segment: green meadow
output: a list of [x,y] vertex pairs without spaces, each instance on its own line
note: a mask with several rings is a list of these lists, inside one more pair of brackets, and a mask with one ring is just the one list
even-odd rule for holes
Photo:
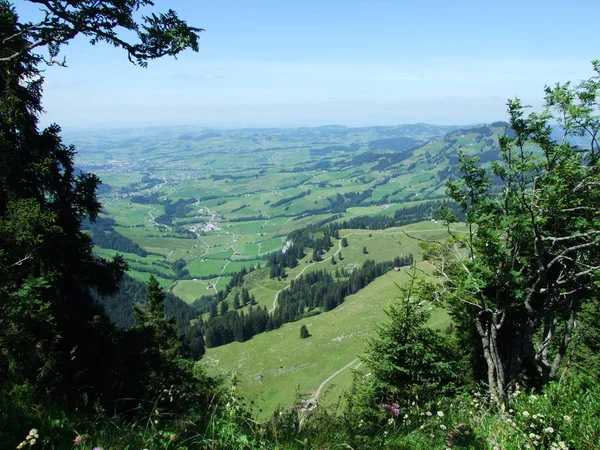
[[[360,361],[360,355],[364,352],[365,340],[374,335],[378,323],[385,319],[385,306],[396,300],[399,291],[396,284],[405,283],[409,278],[407,271],[397,272],[392,271],[374,281],[358,293],[348,297],[344,303],[331,311],[296,322],[287,324],[276,330],[258,335],[243,343],[233,343],[208,350],[203,360],[199,363],[207,367],[210,373],[228,375],[235,371],[240,377],[240,388],[248,400],[253,400],[263,408],[265,417],[279,406],[289,407],[301,398],[312,398],[319,387],[329,376],[351,363],[356,367]],[[343,390],[349,387],[351,380],[351,372],[349,368],[331,380],[319,401],[335,402]],[[431,322],[432,326],[442,328],[449,324],[449,318],[443,310],[435,310]],[[311,335],[309,339],[299,339],[299,329],[302,324],[306,325]],[[421,267],[426,263],[421,263],[417,266]]]

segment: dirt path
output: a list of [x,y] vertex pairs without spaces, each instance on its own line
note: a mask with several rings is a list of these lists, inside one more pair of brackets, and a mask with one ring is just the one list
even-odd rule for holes
[[[334,378],[342,372],[349,368],[358,361],[358,357],[337,371],[332,374],[321,383],[318,388],[313,397],[313,398],[309,399],[309,402],[317,402],[320,396],[322,391],[327,384]],[[361,362],[355,367],[357,368],[363,363]]]
[[217,285],[220,280],[221,277],[225,271],[227,267],[230,263],[232,261],[227,261],[217,279],[214,284],[214,289],[215,293],[218,293]]

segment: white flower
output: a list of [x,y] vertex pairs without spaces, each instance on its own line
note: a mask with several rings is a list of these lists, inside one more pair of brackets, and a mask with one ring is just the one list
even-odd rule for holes
[[427,410],[426,415],[430,417],[431,415],[432,417],[432,414],[429,410],[428,412]]
[[546,433],[550,434],[554,433],[554,429],[552,427],[548,427],[544,429],[543,432]]
[[530,413],[527,411],[523,411],[522,414],[523,416],[528,417],[529,417]]
[[570,416],[566,415],[564,415],[563,418],[565,421],[570,422],[571,419]]
[[442,430],[446,430],[446,426],[442,424],[441,426],[440,424],[440,427]]
[[438,418],[439,417],[444,417],[444,415],[443,411],[437,411]]
[[535,438],[535,434],[534,433],[530,433],[529,436],[530,439],[534,439]]

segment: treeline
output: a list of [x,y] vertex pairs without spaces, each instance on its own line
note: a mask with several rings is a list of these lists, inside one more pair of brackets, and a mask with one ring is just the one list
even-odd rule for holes
[[355,152],[359,150],[360,146],[358,143],[353,143],[349,145],[333,145],[321,148],[311,148],[309,152],[311,157],[322,156],[326,155],[333,152]]
[[185,217],[184,216],[188,213],[190,209],[189,205],[197,202],[198,200],[195,198],[191,198],[189,199],[180,199],[175,202],[169,199],[167,199],[161,203],[164,208],[164,214],[156,218],[156,222],[168,225],[173,225],[173,219]]
[[248,340],[255,335],[274,329],[271,317],[267,311],[266,306],[255,308],[250,305],[247,312],[234,310],[225,312],[221,315],[215,317],[204,324],[204,341],[207,348],[215,347],[232,342],[243,342]]
[[412,254],[405,257],[397,257],[392,261],[376,263],[372,260],[366,260],[360,269],[348,273],[344,268],[335,271],[335,277],[328,271],[317,271],[308,273],[292,281],[289,288],[280,292],[278,299],[278,305],[274,312],[272,321],[275,328],[282,324],[298,320],[311,313],[316,308],[325,312],[333,309],[342,303],[347,296],[356,293],[365,287],[372,281],[386,273],[394,267],[413,265],[413,258]]
[[[342,303],[347,296],[355,293],[367,286],[370,282],[394,268],[413,264],[413,255],[403,257],[397,257],[392,261],[377,263],[368,259],[359,270],[348,272],[343,268],[336,270],[334,277],[327,271],[311,272],[291,282],[289,289],[281,291],[278,298],[278,304],[274,311],[273,315],[269,315],[266,306],[254,308],[255,300],[244,287],[234,295],[231,310],[227,300],[210,303],[209,318],[203,325],[205,346],[209,348],[227,344],[231,342],[243,342],[258,334],[278,328],[283,324],[295,321],[319,311],[330,311]],[[248,306],[247,313],[238,310],[244,306]]]
[[159,204],[160,202],[159,198],[161,194],[162,193],[156,192],[153,193],[149,195],[134,195],[130,197],[130,201],[133,203],[142,204],[146,205],[147,204]]
[[[303,214],[295,217],[294,220],[298,220],[309,215],[317,215],[329,213],[337,214],[345,212],[348,208],[362,205],[362,206],[366,205],[365,201],[372,196],[373,190],[374,189],[370,188],[360,192],[350,192],[343,194],[336,194],[336,196],[328,197],[329,206],[320,208],[308,209],[304,210]],[[378,184],[385,184],[390,178],[385,178]],[[376,205],[382,202],[375,202]]]
[[330,170],[332,166],[331,161],[327,160],[322,160],[312,165],[300,167],[296,166],[290,170],[281,170],[281,172],[292,172],[296,173],[303,172],[318,170]]
[[290,197],[285,198],[277,201],[271,204],[271,207],[276,207],[284,205],[293,201],[301,198],[307,195],[310,195],[311,191],[310,189],[308,190],[300,193],[300,194]]
[[240,207],[232,209],[231,212],[232,213],[234,213],[240,211],[245,208],[249,206],[250,205],[244,204],[243,203]]
[[458,205],[452,202],[446,201],[431,201],[422,203],[409,207],[396,210],[393,216],[380,215],[374,216],[362,216],[338,222],[330,226],[339,229],[366,229],[381,230],[393,227],[397,227],[419,222],[438,218],[440,210],[445,206],[458,215],[459,220],[463,220],[464,216],[459,210]]
[[[127,274],[124,274],[117,293],[111,296],[106,296],[102,297],[95,295],[96,303],[103,307],[104,311],[111,321],[119,327],[127,329],[131,328],[135,325],[134,310],[134,306],[146,303],[147,299],[147,288],[146,284],[133,278]],[[185,334],[190,331],[192,320],[196,319],[198,315],[194,308],[172,294],[165,291],[164,313],[169,320],[175,320],[179,328],[181,334]]]
[[[202,296],[195,301],[192,306],[199,315],[207,313],[214,312],[218,303],[226,299],[235,287],[243,285],[244,277],[248,274],[258,269],[256,267],[252,266],[248,269],[244,266],[240,271],[233,274],[231,279],[224,289],[214,294]],[[249,297],[249,302],[253,301]]]
[[396,138],[381,139],[368,142],[368,145],[371,150],[392,150],[398,152],[402,152],[406,150],[412,149],[422,144],[420,141],[411,138],[403,137],[398,137]]
[[[327,220],[293,232],[288,235],[284,249],[270,254],[268,261],[271,277],[286,277],[285,268],[292,268],[297,266],[299,260],[306,256],[305,248],[312,248],[319,255],[327,251],[332,246],[331,238],[339,239],[339,229],[367,229],[380,230],[437,218],[441,209],[445,206],[455,213],[460,220],[465,219],[455,203],[446,201],[429,201],[395,211],[394,216],[381,215],[356,217],[351,219],[329,223],[333,220],[337,220],[341,216],[335,216]],[[344,197],[338,194],[337,198],[340,203],[344,201]],[[360,199],[352,196],[356,200]]]
[[275,218],[278,217],[282,217],[280,216],[271,216],[270,218],[262,215],[259,215],[255,216],[247,216],[227,219],[229,223],[230,222],[235,222],[235,223],[239,222],[262,221]]
[[310,226],[302,229],[296,230],[289,235],[283,249],[275,253],[271,253],[268,259],[268,264],[270,268],[270,278],[280,277],[286,278],[285,269],[287,267],[292,268],[297,266],[298,260],[304,257],[306,248],[312,248],[315,253],[319,255],[330,249],[332,245],[331,240],[332,236],[337,239],[339,236],[336,230],[332,232],[331,228],[327,227],[318,232],[316,226]]
[[93,222],[87,219],[81,225],[81,230],[89,230],[94,244],[102,248],[114,250],[126,253],[132,253],[144,257],[148,256],[148,252],[141,248],[137,243],[115,231],[113,227],[117,225],[116,221],[111,218],[98,218]]
[[128,185],[118,190],[120,193],[125,194],[142,190],[147,190],[151,189],[156,186],[160,185],[163,181],[157,178],[155,178],[149,173],[143,175],[140,182],[131,183]]

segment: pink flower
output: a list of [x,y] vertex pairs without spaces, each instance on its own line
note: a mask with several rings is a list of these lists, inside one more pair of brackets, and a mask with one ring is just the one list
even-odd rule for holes
[[82,444],[83,442],[83,437],[81,435],[77,435],[74,440],[74,443],[77,444]]

